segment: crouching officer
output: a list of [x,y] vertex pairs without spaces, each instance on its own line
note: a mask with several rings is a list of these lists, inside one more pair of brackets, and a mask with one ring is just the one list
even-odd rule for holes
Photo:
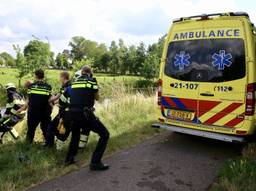
[[27,140],[30,144],[31,143],[33,142],[36,129],[36,127],[40,124],[41,129],[43,133],[44,138],[46,139],[47,132],[47,128],[51,120],[51,113],[52,109],[49,103],[49,98],[51,97],[51,93],[52,89],[50,85],[45,82],[44,81],[44,71],[40,69],[35,71],[35,82],[29,85],[28,88],[28,99],[26,105],[19,111],[26,109],[27,106],[28,108],[27,123],[28,128],[27,133]]
[[108,142],[109,136],[109,132],[101,122],[94,114],[94,108],[93,108],[95,100],[99,100],[98,87],[96,79],[92,78],[92,74],[91,69],[87,66],[82,67],[82,75],[75,80],[72,84],[71,88],[72,88],[70,100],[70,106],[69,119],[71,122],[71,126],[72,136],[66,160],[66,165],[75,163],[74,157],[75,157],[78,151],[79,142],[80,134],[80,129],[87,128],[92,131],[96,133],[100,136],[98,143],[94,152],[92,156],[90,167],[91,170],[106,170],[110,167],[102,163],[102,157],[105,151]]
[[13,137],[13,138],[17,139],[18,137],[18,133],[13,127],[20,121],[24,118],[25,114],[24,112],[18,114],[18,112],[17,112],[20,108],[24,106],[25,102],[25,101],[22,95],[18,93],[18,92],[14,84],[13,83],[9,83],[6,85],[7,97],[7,102],[6,107],[4,112],[0,114],[0,142],[2,142],[2,139],[4,135],[6,132],[10,132]]

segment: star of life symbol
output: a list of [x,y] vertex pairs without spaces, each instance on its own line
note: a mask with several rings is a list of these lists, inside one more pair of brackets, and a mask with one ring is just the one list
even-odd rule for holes
[[220,50],[219,53],[220,54],[214,53],[212,57],[213,61],[212,63],[215,68],[216,66],[218,70],[224,70],[226,66],[229,67],[232,65],[231,58],[232,60],[232,55],[230,53],[226,54],[225,50]]
[[189,62],[190,56],[188,53],[186,55],[185,51],[180,51],[180,53],[175,55],[174,67],[175,66],[179,68],[179,70],[184,70],[186,65],[187,68],[190,64],[190,60]]

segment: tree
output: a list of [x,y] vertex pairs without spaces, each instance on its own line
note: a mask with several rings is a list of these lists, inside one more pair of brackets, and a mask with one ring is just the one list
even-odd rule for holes
[[157,54],[153,52],[152,52],[148,54],[143,65],[142,70],[143,72],[140,74],[147,80],[154,80],[155,77],[157,77],[159,70],[159,64],[160,66],[159,58]]
[[139,75],[143,72],[142,69],[144,63],[146,58],[146,50],[145,45],[142,41],[137,48],[136,53],[136,61],[134,65],[135,68],[134,69],[135,75]]
[[30,66],[26,64],[26,59],[22,52],[20,47],[17,45],[13,45],[13,47],[16,53],[16,59],[15,61],[18,72],[18,75],[17,75],[19,87],[21,87],[21,82],[22,78],[28,74],[31,69],[31,67]]
[[32,72],[37,69],[40,68],[45,69],[43,68],[47,68],[50,65],[51,61],[52,53],[50,50],[50,45],[39,40],[32,40],[25,46],[24,50],[24,54],[27,63],[32,70],[31,70]]
[[119,44],[118,57],[118,69],[119,69],[121,74],[126,74],[128,66],[127,63],[128,53],[128,49],[125,44],[123,40],[121,39],[119,39],[119,43],[118,46]]
[[0,65],[14,67],[15,65],[15,60],[10,54],[6,52],[2,52],[0,55]]
[[131,45],[128,50],[127,60],[126,61],[127,65],[127,69],[130,74],[136,74],[136,71],[135,64],[137,60],[137,55],[136,46],[132,45]]
[[79,70],[81,70],[82,67],[86,65],[90,66],[91,68],[93,66],[94,62],[94,60],[92,59],[82,59],[84,60],[76,61],[75,62],[73,67],[73,71],[75,72]]
[[117,46],[115,41],[112,41],[111,44],[109,52],[110,50],[110,71],[115,75],[117,75],[118,59],[118,46]]
[[70,66],[67,55],[63,53],[58,53],[58,54],[55,60],[56,66],[58,68],[64,69],[68,69]]
[[83,59],[84,57],[85,59],[85,54],[82,47],[83,47],[83,43],[85,40],[85,38],[80,36],[74,36],[76,37],[72,37],[71,42],[70,40],[69,45],[71,48],[71,54],[72,62],[74,63],[75,61],[79,61]]

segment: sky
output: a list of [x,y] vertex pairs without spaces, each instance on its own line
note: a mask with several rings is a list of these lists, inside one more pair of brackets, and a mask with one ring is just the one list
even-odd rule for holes
[[245,11],[249,13],[252,21],[256,24],[256,2],[253,0],[0,0],[0,52],[6,51],[14,55],[12,44],[17,44],[23,47],[33,38],[38,38],[46,42],[49,41],[51,45],[51,49],[56,53],[69,48],[68,44],[72,36],[82,36],[88,39],[94,40],[100,43],[106,43],[108,46],[112,40],[117,40],[121,37],[127,45],[136,44],[142,41],[148,44],[155,42],[168,31],[172,20],[179,17],[195,15],[205,13],[227,12],[234,11]]

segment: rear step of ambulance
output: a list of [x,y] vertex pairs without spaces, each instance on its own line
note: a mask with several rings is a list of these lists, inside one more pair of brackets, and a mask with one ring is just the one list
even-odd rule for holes
[[243,137],[236,136],[223,134],[219,133],[210,132],[206,131],[204,131],[193,129],[186,128],[170,125],[158,123],[152,125],[153,128],[160,128],[165,129],[176,132],[192,135],[208,138],[218,140],[227,142],[242,143],[246,142],[246,139]]

